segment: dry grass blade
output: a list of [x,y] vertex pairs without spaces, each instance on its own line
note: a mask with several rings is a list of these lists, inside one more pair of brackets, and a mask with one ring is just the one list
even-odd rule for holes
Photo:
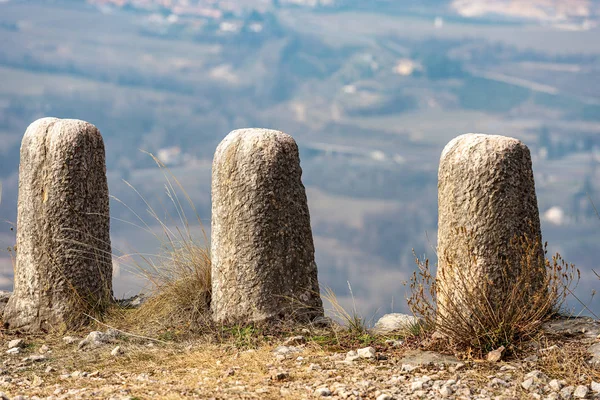
[[[207,236],[197,211],[190,197],[180,183],[164,164],[154,156],[148,153],[162,171],[166,181],[165,188],[166,194],[175,210],[173,215],[163,203],[160,215],[144,196],[130,184],[126,182],[140,197],[144,203],[151,218],[150,223],[122,202],[139,220],[139,224],[133,224],[150,233],[160,242],[161,252],[155,256],[139,253],[128,256],[132,261],[135,268],[150,284],[149,297],[137,310],[116,310],[115,318],[127,323],[130,328],[149,334],[165,335],[169,338],[209,326],[208,312],[210,307],[211,287],[211,264]],[[178,192],[182,193],[189,208],[195,216],[203,236],[200,241],[195,237],[184,206],[180,200]],[[156,232],[151,226],[159,226],[160,230]]]
[[343,322],[350,332],[360,335],[366,333],[367,331],[366,323],[363,317],[357,311],[350,284],[348,283],[353,300],[353,308],[351,312],[348,312],[340,303],[336,295],[331,288],[326,288],[323,298],[330,303],[331,307],[330,311],[333,317]]

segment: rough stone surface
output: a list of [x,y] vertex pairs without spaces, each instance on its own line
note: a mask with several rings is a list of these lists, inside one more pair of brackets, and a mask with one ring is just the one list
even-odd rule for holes
[[301,171],[297,146],[292,137],[282,132],[262,129],[244,129],[231,132],[217,148],[213,162],[212,179],[212,218],[211,241],[212,273],[212,298],[211,305],[214,319],[219,323],[267,322],[280,319],[311,320],[324,314],[320,297],[309,213],[305,189],[301,181]]
[[519,140],[502,136],[478,134],[466,134],[453,139],[442,152],[438,176],[438,200],[439,210],[438,233],[438,315],[459,320],[469,321],[470,315],[468,308],[463,306],[464,294],[475,289],[476,296],[487,299],[493,303],[500,304],[520,268],[523,252],[512,241],[526,238],[537,245],[528,257],[538,260],[539,272],[535,271],[541,281],[545,273],[539,216],[529,149]]
[[9,299],[11,295],[11,292],[0,290],[0,316],[3,314],[4,310]]
[[542,328],[545,332],[557,335],[578,335],[580,334],[590,339],[596,339],[600,334],[600,322],[590,317],[558,317],[547,322],[542,325]]
[[599,342],[590,346],[587,351],[589,355],[593,356],[592,357],[588,362],[591,364],[598,365],[600,364],[600,342]]
[[23,137],[20,153],[16,256],[14,291],[5,308],[3,321],[8,328],[23,331],[46,331],[55,328],[77,326],[87,318],[83,315],[112,300],[112,267],[109,228],[109,202],[103,139],[96,127],[84,121],[43,118],[31,124]]
[[383,316],[377,321],[372,330],[372,333],[376,335],[386,335],[395,332],[399,332],[403,331],[408,330],[413,326],[423,321],[417,317],[411,315],[399,313],[391,313]]

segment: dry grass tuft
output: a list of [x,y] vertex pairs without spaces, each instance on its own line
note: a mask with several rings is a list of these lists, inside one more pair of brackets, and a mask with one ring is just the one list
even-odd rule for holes
[[351,286],[349,282],[348,283],[349,290],[353,300],[353,308],[349,313],[340,303],[336,295],[331,288],[326,288],[323,297],[331,305],[330,314],[336,319],[342,322],[349,332],[358,335],[366,334],[368,330],[366,321],[362,315],[357,310]]
[[600,381],[600,370],[595,366],[587,362],[590,356],[587,349],[590,345],[580,341],[574,340],[569,342],[546,340],[539,344],[541,348],[546,349],[540,357],[537,363],[537,367],[548,376],[559,379],[564,379],[568,385],[576,385],[585,384],[590,381]]
[[[126,182],[140,197],[147,206],[147,211],[154,223],[161,227],[158,233],[138,214],[118,199],[117,200],[131,211],[138,219],[143,229],[151,233],[161,243],[161,252],[157,255],[135,254],[129,258],[133,260],[133,266],[149,283],[148,297],[139,308],[131,310],[115,309],[108,321],[134,331],[157,335],[163,339],[171,339],[208,328],[210,324],[211,270],[210,251],[206,234],[199,216],[191,199],[180,183],[164,164],[153,155],[149,154],[161,169],[166,181],[165,187],[167,195],[175,209],[175,217],[164,205],[162,212],[163,218],[133,186]],[[179,195],[184,197],[187,204],[194,214],[203,236],[200,241],[193,235],[191,225]]]
[[[537,240],[515,239],[511,244],[519,255],[519,263],[503,269],[502,275],[493,281],[479,275],[475,276],[477,259],[470,244],[464,253],[470,255],[468,260],[456,260],[446,259],[448,269],[454,276],[451,287],[444,287],[437,282],[428,260],[416,260],[419,269],[414,273],[410,283],[411,294],[407,302],[412,312],[424,318],[426,325],[432,327],[446,338],[454,350],[464,352],[475,357],[481,357],[490,351],[503,346],[510,352],[522,341],[526,341],[533,338],[543,323],[557,313],[571,290],[571,285],[579,280],[579,271],[571,264],[567,264],[558,253],[550,259],[540,263],[540,245]],[[445,299],[445,306],[442,311],[437,301],[442,295]],[[494,285],[499,285],[507,290],[494,290]],[[469,235],[464,229],[462,234]],[[473,286],[472,282],[481,282]]]

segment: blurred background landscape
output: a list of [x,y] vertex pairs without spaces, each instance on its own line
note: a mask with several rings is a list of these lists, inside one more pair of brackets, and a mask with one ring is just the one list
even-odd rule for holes
[[[367,316],[405,311],[406,282],[415,268],[413,252],[436,261],[437,171],[441,150],[451,138],[470,131],[518,137],[531,148],[545,242],[583,272],[576,294],[595,313],[600,315],[600,300],[591,294],[600,284],[593,271],[600,272],[600,223],[590,199],[600,204],[600,1],[582,0],[368,0],[0,0],[0,176],[2,187],[0,242],[3,249],[14,246],[20,140],[28,125],[40,116],[85,119],[99,127],[105,140],[110,193],[143,216],[147,206],[123,180],[128,180],[155,209],[173,213],[164,189],[164,175],[141,149],[155,154],[181,182],[193,200],[207,231],[210,227],[210,176],[212,157],[217,144],[233,129],[248,127],[276,128],[292,135],[298,142],[311,215],[320,283],[333,289],[345,305],[351,305],[349,281],[359,310]],[[139,223],[132,211],[115,200],[111,205],[113,247],[117,256],[131,251],[157,253],[161,242],[126,221]],[[118,297],[135,295],[145,284],[130,268],[130,257],[115,258],[115,293]],[[12,288],[12,265],[9,251],[0,252],[0,290]],[[576,312],[582,307],[573,301],[569,302]]]

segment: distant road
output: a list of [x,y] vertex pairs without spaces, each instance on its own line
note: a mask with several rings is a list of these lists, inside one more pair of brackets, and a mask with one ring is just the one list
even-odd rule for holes
[[560,93],[559,89],[552,86],[547,85],[538,83],[525,79],[514,77],[509,76],[504,74],[492,72],[486,72],[479,70],[473,69],[469,69],[469,71],[472,75],[513,85],[523,87],[529,89],[533,91],[546,93],[556,95]]
[[593,97],[576,95],[561,92],[558,88],[548,85],[542,84],[529,80],[494,72],[487,72],[471,68],[468,71],[474,76],[518,86],[537,92],[545,93],[553,95],[558,95],[560,94],[567,95],[580,101],[586,104],[600,104],[599,100]]

